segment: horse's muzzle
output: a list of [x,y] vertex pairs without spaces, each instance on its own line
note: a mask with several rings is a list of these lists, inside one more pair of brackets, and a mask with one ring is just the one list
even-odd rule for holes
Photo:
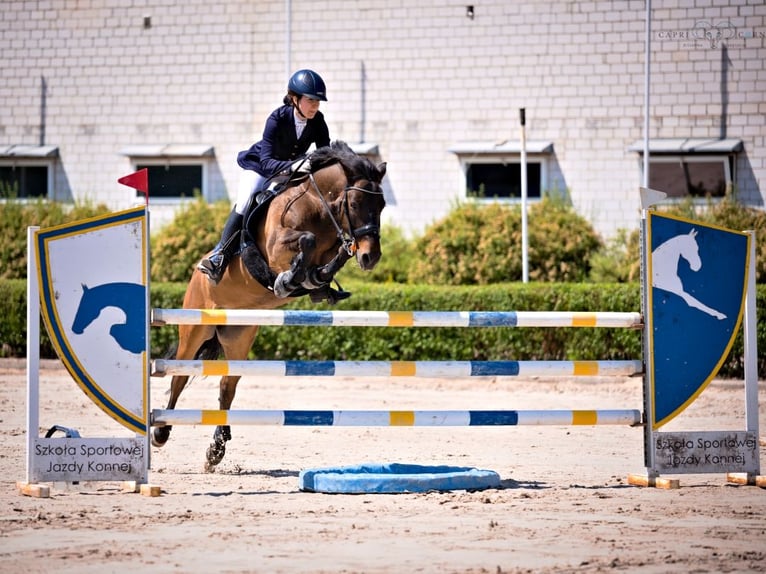
[[367,271],[373,269],[379,261],[381,257],[381,250],[379,237],[367,236],[357,240],[356,257],[359,267],[363,270]]
[[381,258],[380,235],[380,226],[373,224],[368,224],[353,230],[352,234],[355,240],[356,248],[355,252],[358,264],[362,270],[372,270]]

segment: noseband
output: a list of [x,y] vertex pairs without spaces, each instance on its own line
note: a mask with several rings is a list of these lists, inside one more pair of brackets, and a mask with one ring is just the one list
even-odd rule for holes
[[379,237],[380,231],[379,225],[369,223],[355,229],[351,229],[351,222],[348,192],[351,190],[363,192],[368,194],[383,195],[382,190],[370,190],[358,186],[350,185],[345,186],[343,190],[342,203],[342,208],[345,213],[348,224],[348,232],[344,232],[334,216],[329,205],[323,196],[315,181],[313,174],[309,174],[309,179],[320,200],[325,208],[336,230],[337,236],[347,254],[351,256],[356,252],[357,246],[357,240],[365,236]]

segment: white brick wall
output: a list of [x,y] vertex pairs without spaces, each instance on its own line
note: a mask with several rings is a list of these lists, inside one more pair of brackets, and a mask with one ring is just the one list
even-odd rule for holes
[[[639,222],[640,158],[626,147],[643,137],[644,1],[579,2],[559,1],[455,0],[292,0],[291,70],[311,66],[327,80],[329,102],[322,105],[334,138],[376,142],[388,167],[388,185],[396,201],[384,212],[388,219],[416,232],[448,211],[465,190],[458,158],[446,150],[458,141],[500,141],[519,137],[518,108],[527,108],[527,139],[554,141],[550,186],[568,189],[576,207],[605,237]],[[45,143],[59,146],[61,157],[55,180],[57,199],[87,198],[121,208],[135,202],[131,192],[115,182],[132,168],[118,150],[131,144],[198,143],[214,145],[216,156],[210,171],[211,199],[235,196],[239,171],[234,156],[259,138],[267,114],[281,103],[287,78],[285,2],[242,0],[23,1],[3,2],[0,23],[0,145],[39,143],[41,78],[48,84]],[[766,3],[743,0],[653,0],[651,137],[742,138],[745,148],[737,167],[739,197],[751,205],[763,206],[766,188]],[[726,39],[725,59],[719,40],[687,38],[700,20],[731,23],[738,36]],[[364,119],[360,96],[362,62],[366,73]],[[153,206],[161,222],[172,207]],[[468,3],[474,4],[475,19],[465,17]],[[151,28],[143,29],[144,16],[151,16]]]

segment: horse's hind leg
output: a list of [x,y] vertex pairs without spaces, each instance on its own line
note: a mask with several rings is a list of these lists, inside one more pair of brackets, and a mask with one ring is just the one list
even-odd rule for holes
[[[222,460],[226,451],[226,444],[231,438],[231,430],[229,425],[218,425],[215,430],[213,436],[213,442],[211,442],[206,452],[206,457],[205,470],[208,472],[213,472],[215,468]],[[240,378],[239,376],[226,376],[221,378],[219,396],[219,403],[221,410],[228,410],[233,399],[234,390]],[[228,400],[228,406],[224,407],[226,395],[231,395],[231,399]]]
[[[215,326],[189,325],[180,325],[179,330],[179,342],[175,357],[179,360],[186,360],[195,358],[204,343],[215,335]],[[181,394],[189,379],[189,375],[176,375],[172,377],[170,388],[170,395],[165,409],[174,409]],[[154,446],[161,447],[168,441],[172,425],[160,427],[154,427],[151,436],[151,441]]]
[[[218,328],[218,337],[227,360],[242,360],[246,358],[256,336],[258,326],[223,326]],[[220,425],[215,428],[212,441],[207,450],[205,468],[206,472],[213,472],[215,468],[222,460],[226,451],[226,444],[231,438],[230,425]],[[225,376],[221,378],[219,389],[219,409],[224,410],[229,410],[235,396],[240,376]]]

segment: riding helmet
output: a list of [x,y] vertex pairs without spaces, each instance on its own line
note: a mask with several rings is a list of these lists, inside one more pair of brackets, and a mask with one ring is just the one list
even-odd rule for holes
[[315,71],[308,69],[303,69],[294,73],[291,77],[288,84],[288,91],[292,92],[299,95],[304,96],[323,101],[327,101],[325,84],[321,77]]

